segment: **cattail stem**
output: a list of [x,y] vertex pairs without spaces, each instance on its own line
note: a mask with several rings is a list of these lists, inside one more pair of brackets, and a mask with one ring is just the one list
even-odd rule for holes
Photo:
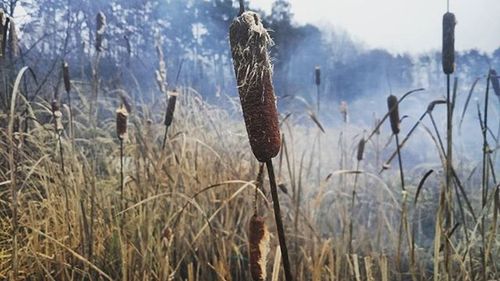
[[61,171],[64,176],[65,173],[65,169],[64,156],[62,144],[62,132],[57,132],[58,136],[58,141],[59,151],[61,167]]
[[291,267],[290,265],[286,240],[284,228],[281,215],[279,200],[277,191],[277,187],[272,160],[268,160],[266,163],[270,184],[270,186],[273,203],[274,212],[277,229],[283,264],[285,276],[285,281],[292,281]]
[[165,126],[165,130],[162,143],[162,150],[164,150],[166,145],[167,138],[169,126]]
[[[452,149],[452,123],[453,101],[451,97],[450,80],[450,74],[446,74],[447,90],[447,141],[446,164],[446,181],[445,186],[446,190],[445,195],[445,234],[450,230],[451,224],[451,212],[452,208],[451,195],[451,185]],[[445,268],[449,279],[451,276],[451,271],[450,260],[451,250],[449,240],[447,236],[446,236],[444,241],[445,245]]]
[[[123,139],[120,139],[120,200],[121,204],[123,204],[123,197],[124,181],[123,162],[124,154],[124,150]],[[123,210],[123,206],[122,205],[122,210]]]
[[[487,203],[488,194],[489,190],[489,169],[488,165],[489,147],[487,139],[488,121],[488,109],[489,93],[489,89],[491,74],[489,73],[487,77],[487,83],[484,102],[484,119],[482,127],[483,144],[482,167],[482,203],[481,205],[484,210]],[[481,260],[482,260],[482,274],[483,280],[486,280],[487,274],[486,275],[487,259],[485,225],[485,219],[483,216],[481,220],[482,230],[481,228],[482,244],[483,248]]]

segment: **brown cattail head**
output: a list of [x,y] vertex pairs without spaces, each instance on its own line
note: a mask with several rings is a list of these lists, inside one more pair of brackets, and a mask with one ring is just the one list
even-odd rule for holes
[[176,101],[178,94],[176,90],[172,91],[174,92],[170,92],[170,96],[168,99],[168,103],[165,118],[164,124],[165,126],[169,126],[172,124],[173,118],[174,113],[176,105]]
[[63,61],[62,66],[63,72],[63,76],[64,86],[67,93],[69,93],[71,89],[71,85],[69,71],[69,66],[67,62],[65,61]]
[[387,103],[389,112],[390,120],[391,127],[393,134],[398,134],[400,131],[400,121],[399,117],[398,100],[396,96],[392,95],[390,95],[387,99]]
[[253,12],[245,12],[232,22],[229,35],[234,66],[242,109],[250,144],[255,157],[261,162],[265,162],[276,156],[280,150],[281,140],[276,102],[276,99],[271,78],[272,72],[268,51],[268,47],[273,43],[267,31],[263,26],[259,16]]
[[346,123],[347,123],[348,119],[348,106],[347,102],[343,101],[341,101],[339,109],[341,116],[342,114],[343,122]]
[[11,18],[10,17],[9,36],[9,41],[11,54],[13,58],[14,58],[18,57],[19,53],[19,44],[17,32],[15,23],[13,19]]
[[128,117],[129,113],[124,105],[122,104],[116,111],[116,124],[117,134],[118,138],[122,141],[126,138],[127,134],[127,127]]
[[363,136],[358,144],[357,155],[357,160],[359,161],[363,160],[364,151],[365,147],[365,140]]
[[102,49],[102,44],[106,27],[106,18],[104,14],[105,13],[99,12],[98,13],[96,17],[96,44],[95,42],[96,51],[100,52],[104,49]]
[[500,86],[499,77],[497,73],[494,69],[491,69],[490,72],[490,78],[494,92],[499,99],[500,97]]
[[442,57],[442,64],[443,70],[445,74],[453,74],[455,67],[455,49],[454,45],[455,41],[455,31],[456,19],[454,13],[446,12],[443,17],[443,34]]
[[316,66],[315,69],[315,84],[319,86],[321,83],[321,70],[319,66]]
[[265,224],[265,219],[255,214],[251,218],[249,226],[249,252],[250,260],[249,264],[252,277],[253,281],[262,281],[266,280],[267,270],[266,272],[267,257],[269,250],[269,243],[270,237],[269,233]]

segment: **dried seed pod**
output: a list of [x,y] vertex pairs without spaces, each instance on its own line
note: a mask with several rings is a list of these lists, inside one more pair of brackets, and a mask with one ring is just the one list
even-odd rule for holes
[[443,34],[442,57],[442,64],[443,70],[445,74],[453,74],[455,67],[455,45],[454,47],[455,39],[455,31],[456,19],[454,13],[446,12],[443,17]]
[[170,92],[170,96],[168,99],[168,103],[165,118],[164,124],[165,126],[169,126],[172,124],[173,118],[174,113],[176,105],[176,101],[178,94],[175,89],[173,92]]
[[391,127],[393,134],[398,134],[400,131],[400,123],[398,105],[398,100],[396,96],[392,95],[390,95],[387,99],[388,111],[389,109],[390,117],[390,121]]
[[116,123],[117,135],[119,139],[123,141],[125,138],[127,134],[127,127],[128,117],[129,113],[125,107],[126,106],[121,105],[116,111]]
[[71,89],[71,85],[69,71],[69,66],[67,62],[65,61],[63,61],[62,66],[63,72],[63,76],[64,86],[67,93],[69,93]]
[[321,70],[319,66],[316,66],[315,71],[315,84],[319,86],[321,83]]
[[251,218],[249,226],[249,257],[250,262],[249,263],[251,275],[254,281],[262,281],[266,280],[267,273],[266,268],[267,260],[267,256],[269,252],[269,245],[270,237],[269,233],[265,224],[265,219],[255,214]]
[[96,51],[100,52],[104,49],[102,49],[102,44],[104,36],[106,25],[106,19],[105,15],[102,12],[98,12],[97,16],[96,17],[96,41],[95,45]]
[[357,155],[357,160],[359,161],[363,160],[364,151],[365,147],[365,140],[363,137],[358,144]]
[[12,18],[10,18],[9,35],[9,42],[11,50],[11,54],[13,58],[17,57],[19,54],[18,38],[15,24]]
[[60,106],[59,102],[55,99],[51,101],[51,108],[54,121],[55,130],[58,132],[62,131],[64,128],[62,122],[62,113],[60,110]]
[[259,16],[253,12],[245,12],[232,22],[229,35],[234,66],[242,109],[250,144],[255,157],[261,162],[265,162],[276,156],[280,150],[281,142],[281,136],[279,128],[278,115],[276,103],[276,99],[271,78],[272,72],[268,51],[268,47],[273,43],[267,31],[263,26]]
[[499,78],[497,72],[493,69],[491,69],[490,72],[490,78],[494,92],[497,96],[499,99],[500,97],[500,85]]

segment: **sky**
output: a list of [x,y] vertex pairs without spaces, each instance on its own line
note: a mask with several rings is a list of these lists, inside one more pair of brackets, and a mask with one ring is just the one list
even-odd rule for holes
[[[311,23],[323,28],[341,28],[350,33],[354,40],[363,42],[368,48],[384,48],[394,53],[420,53],[441,48],[442,24],[442,17],[447,7],[446,0],[289,0],[292,6],[292,11],[297,24]],[[454,13],[457,19],[456,34],[456,47],[458,51],[475,48],[490,53],[500,47],[500,0],[450,0],[450,11]],[[257,7],[269,12],[271,10],[272,0],[250,0],[250,7]]]

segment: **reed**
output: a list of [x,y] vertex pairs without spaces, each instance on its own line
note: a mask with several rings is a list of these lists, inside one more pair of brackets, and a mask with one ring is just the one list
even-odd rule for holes
[[164,123],[165,127],[165,131],[162,145],[162,149],[165,149],[166,141],[169,127],[170,127],[173,121],[173,118],[176,106],[177,98],[178,95],[177,90],[173,90],[175,91],[169,92],[169,94],[168,103],[165,116]]
[[259,16],[253,12],[244,12],[232,21],[229,32],[229,36],[234,67],[243,114],[250,143],[253,153],[258,161],[266,163],[270,182],[272,199],[280,246],[282,254],[285,277],[287,281],[292,280],[291,271],[286,243],[285,233],[282,220],[272,160],[278,153],[281,145],[281,141],[275,95],[271,79],[272,71],[268,51],[268,47],[273,43],[267,31],[263,26]]

